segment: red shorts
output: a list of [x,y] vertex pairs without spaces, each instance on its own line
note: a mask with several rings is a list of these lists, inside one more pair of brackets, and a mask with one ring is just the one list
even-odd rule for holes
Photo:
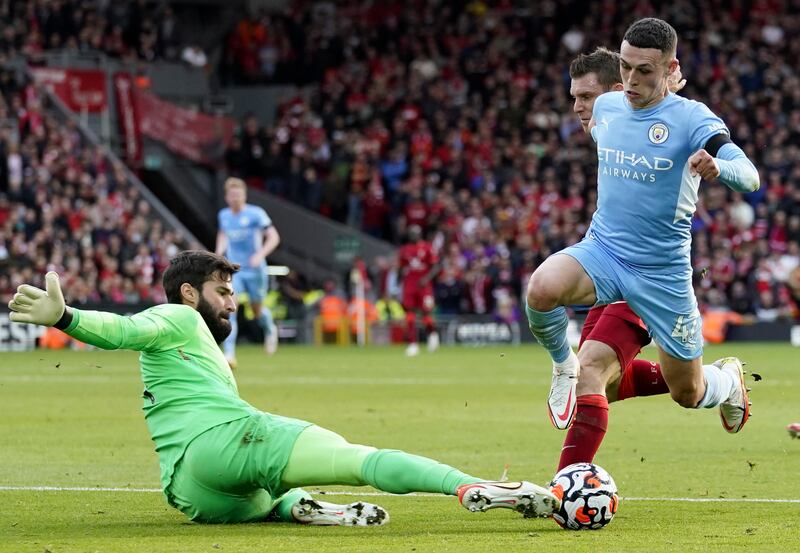
[[433,288],[432,284],[423,285],[413,282],[406,282],[403,287],[403,293],[402,302],[403,308],[407,311],[419,310],[428,313],[432,312],[434,308],[434,301]]
[[617,355],[620,365],[623,370],[634,360],[644,346],[650,342],[650,336],[640,319],[625,302],[591,308],[583,325],[580,341],[581,345],[585,340],[594,340],[605,344],[612,348]]

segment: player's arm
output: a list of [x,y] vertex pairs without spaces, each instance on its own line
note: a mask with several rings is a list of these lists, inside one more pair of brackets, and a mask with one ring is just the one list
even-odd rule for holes
[[420,283],[422,285],[426,285],[438,275],[442,268],[442,263],[435,263],[424,277],[421,278]]
[[699,175],[706,180],[717,178],[727,186],[735,191],[744,193],[753,192],[760,188],[760,180],[758,172],[753,164],[739,147],[733,143],[726,133],[720,133],[709,139],[704,148],[697,151],[689,159],[690,171],[692,175]]
[[103,349],[129,349],[139,351],[156,349],[171,337],[176,329],[181,333],[187,332],[186,328],[179,330],[187,323],[177,314],[178,310],[170,316],[163,316],[147,311],[128,317],[106,312],[80,310],[66,306],[61,289],[57,273],[50,271],[45,276],[46,290],[22,284],[7,306],[11,309],[10,319],[15,322],[52,326],[81,341]]
[[226,253],[228,246],[228,241],[227,236],[221,229],[217,231],[215,252],[218,255],[223,255]]
[[262,259],[264,259],[272,253],[277,248],[280,243],[280,236],[274,225],[264,229],[264,238],[262,246],[258,252]]

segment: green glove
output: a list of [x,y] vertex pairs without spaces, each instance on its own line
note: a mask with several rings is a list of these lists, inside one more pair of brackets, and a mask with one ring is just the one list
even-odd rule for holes
[[42,290],[33,286],[23,284],[19,286],[17,292],[7,306],[12,311],[10,318],[12,322],[28,323],[52,326],[60,320],[66,308],[57,273],[50,270],[45,276],[46,290]]

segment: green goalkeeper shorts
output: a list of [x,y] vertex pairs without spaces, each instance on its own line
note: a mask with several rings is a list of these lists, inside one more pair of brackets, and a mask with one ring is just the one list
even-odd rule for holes
[[220,523],[264,521],[287,490],[281,488],[281,477],[298,435],[312,423],[266,413],[260,413],[255,415],[216,426],[199,435],[190,443],[176,467],[171,482],[165,491],[169,503],[197,522]]

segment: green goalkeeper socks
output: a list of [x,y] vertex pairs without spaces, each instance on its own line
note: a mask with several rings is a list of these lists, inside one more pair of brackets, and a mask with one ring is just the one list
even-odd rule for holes
[[336,484],[358,486],[369,485],[386,492],[402,494],[412,492],[428,492],[454,495],[460,485],[482,481],[454,468],[431,459],[395,450],[377,450],[371,447],[350,444],[339,435],[316,426],[311,426],[301,433],[295,444],[281,479],[282,486],[287,489],[313,485],[332,485]]
[[401,494],[412,492],[423,492],[442,493],[448,495],[456,495],[457,488],[462,485],[481,481],[454,468],[431,459],[395,450],[384,450],[373,451],[366,459],[362,468],[363,477],[366,483],[376,488],[387,492]]

